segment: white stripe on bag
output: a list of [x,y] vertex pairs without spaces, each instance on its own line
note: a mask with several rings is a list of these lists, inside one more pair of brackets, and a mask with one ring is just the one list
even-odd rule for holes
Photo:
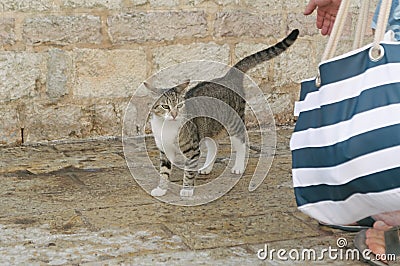
[[291,150],[295,150],[303,148],[314,147],[319,147],[330,146],[348,139],[357,135],[388,126],[395,125],[400,123],[400,104],[394,104],[377,108],[354,115],[352,119],[335,124],[319,128],[311,128],[306,130],[295,132],[292,135],[290,142],[290,146]]
[[[393,147],[381,150],[361,156],[342,164],[333,167],[315,168],[304,168],[292,169],[294,187],[305,187],[324,184],[329,185],[342,185],[361,177],[387,170],[400,167],[400,146]],[[396,178],[400,178],[400,177],[393,177]]]
[[359,194],[354,194],[346,200],[337,202],[330,201],[326,201],[303,205],[299,207],[301,211],[317,219],[322,222],[330,224],[349,224],[375,214],[385,212],[398,211],[399,209],[398,199],[400,192],[400,188],[396,189],[377,193]]
[[[296,117],[302,112],[317,109],[325,105],[331,104],[355,97],[360,95],[361,92],[376,87],[393,83],[400,83],[400,63],[392,63],[375,67],[368,70],[362,74],[348,79],[323,86],[317,91],[307,94],[304,100],[295,103],[294,114]],[[355,84],[360,84],[363,86],[356,87]]]

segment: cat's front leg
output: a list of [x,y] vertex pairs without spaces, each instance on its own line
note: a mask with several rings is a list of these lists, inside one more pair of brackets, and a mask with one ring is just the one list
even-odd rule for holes
[[182,150],[185,157],[185,165],[183,181],[183,187],[180,192],[180,197],[190,197],[194,195],[194,190],[195,180],[198,172],[197,168],[200,155],[199,141],[190,141],[181,146]]
[[183,197],[192,197],[194,193],[194,183],[195,177],[197,174],[197,172],[195,171],[185,171],[183,185],[183,187],[180,192],[180,196]]
[[200,150],[196,151],[194,151],[189,155],[190,157],[186,160],[183,181],[183,187],[180,192],[180,196],[183,197],[189,197],[193,196],[194,192],[194,189],[195,181],[198,171],[194,169],[196,169],[200,155]]
[[[160,177],[159,184],[156,188],[151,191],[151,195],[157,197],[163,196],[166,194],[168,187],[169,178],[171,174],[172,168],[172,163],[163,151],[160,151]],[[173,158],[170,159],[173,160]]]

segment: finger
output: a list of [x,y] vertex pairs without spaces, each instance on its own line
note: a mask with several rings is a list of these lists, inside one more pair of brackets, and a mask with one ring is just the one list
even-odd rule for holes
[[310,0],[305,9],[304,14],[304,15],[308,15],[312,14],[317,7],[316,2],[315,4],[315,0]]
[[335,16],[331,15],[330,22],[331,22],[328,30],[328,35],[330,35],[333,29],[333,28],[336,18]]
[[321,29],[323,26],[326,13],[322,11],[321,12],[318,8],[317,13],[316,25],[318,29]]
[[329,33],[329,29],[333,26],[330,25],[332,24],[329,16],[326,16],[324,20],[323,27],[322,25],[322,30],[323,30],[325,34],[328,34]]
[[320,12],[320,14],[319,16],[321,17],[319,21],[319,29],[321,29],[321,34],[323,35],[327,35],[329,33],[329,29],[333,26],[331,26],[330,15],[328,13],[324,12]]

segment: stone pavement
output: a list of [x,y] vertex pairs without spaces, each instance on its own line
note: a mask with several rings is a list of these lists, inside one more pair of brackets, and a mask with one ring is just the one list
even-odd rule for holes
[[[291,183],[289,140],[291,129],[279,129],[277,133],[278,141],[277,152],[268,176],[260,187],[252,192],[247,191],[251,169],[246,169],[245,175],[231,191],[220,199],[204,205],[193,207],[179,207],[163,203],[147,194],[133,179],[126,165],[120,139],[69,143],[55,143],[14,147],[0,147],[0,265],[193,265],[305,265],[365,265],[358,261],[340,259],[340,253],[345,253],[346,249],[339,249],[336,243],[339,238],[344,238],[348,241],[347,248],[353,249],[353,234],[320,227],[315,221],[297,211]],[[273,259],[260,260],[257,256],[257,251],[266,246],[271,250],[284,249],[293,256],[305,249],[315,249],[317,256],[330,247],[338,249],[336,259],[330,258],[326,252],[323,260],[303,261],[279,260],[275,251]],[[218,159],[217,168],[223,164],[224,160]]]

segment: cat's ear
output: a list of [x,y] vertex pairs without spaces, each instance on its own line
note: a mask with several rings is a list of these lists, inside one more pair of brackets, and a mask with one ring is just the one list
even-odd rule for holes
[[144,86],[153,94],[160,94],[160,91],[151,84],[145,81],[144,83],[143,81]]
[[176,90],[178,93],[182,93],[188,86],[190,84],[190,80],[188,79],[186,80],[182,83],[176,86]]

